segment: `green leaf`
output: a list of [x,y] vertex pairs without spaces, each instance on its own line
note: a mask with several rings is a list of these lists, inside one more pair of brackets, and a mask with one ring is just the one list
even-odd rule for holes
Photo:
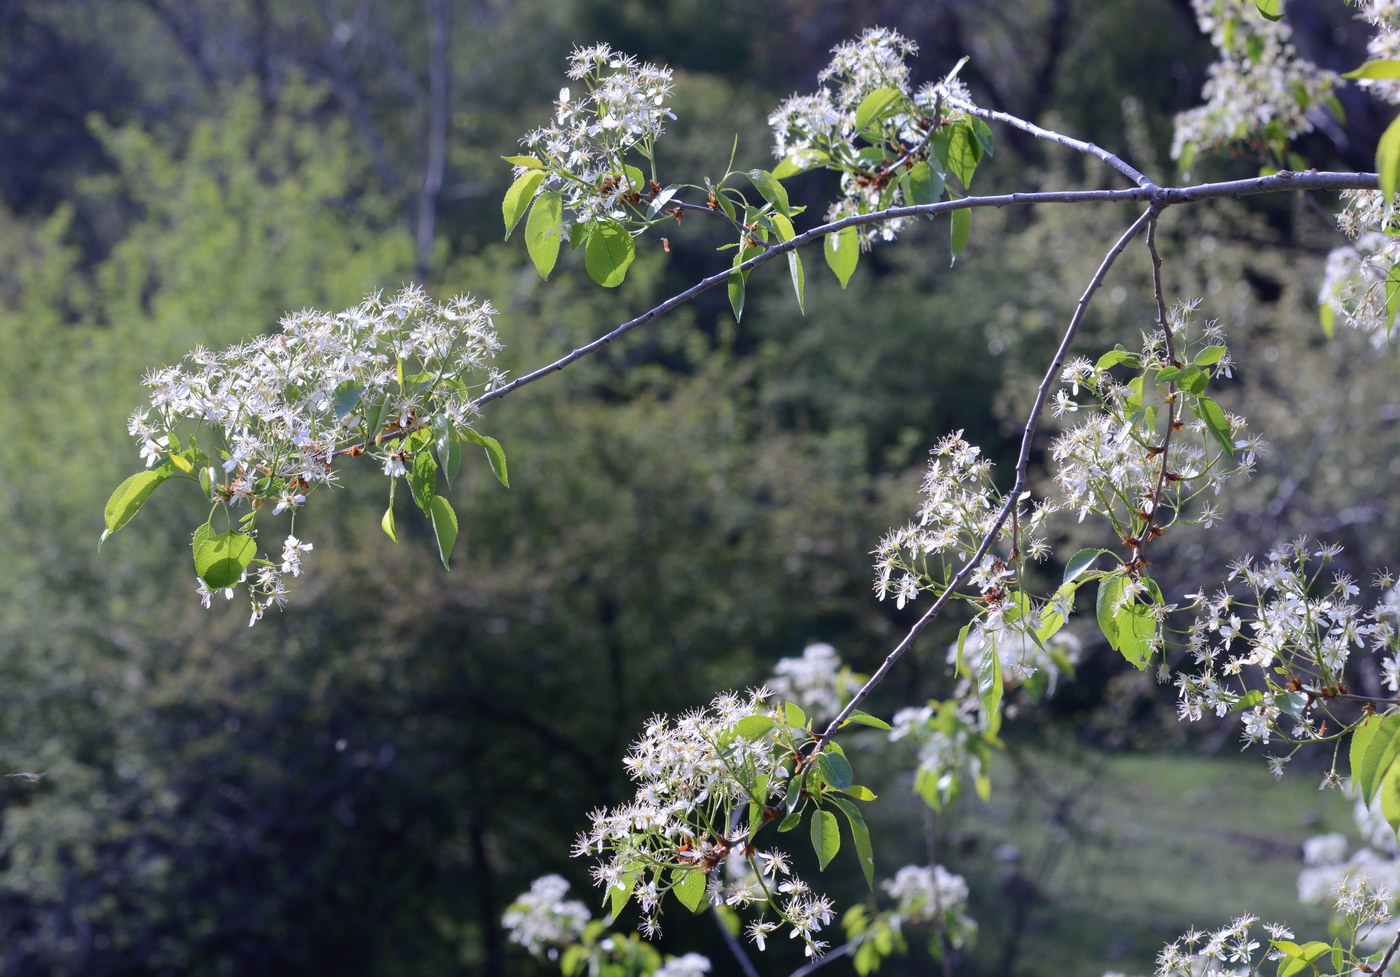
[[1331,953],[1332,945],[1319,941],[1312,941],[1300,946],[1288,941],[1269,941],[1286,955],[1279,962],[1278,977],[1292,977],[1311,966],[1322,957]]
[[430,452],[420,449],[414,456],[408,478],[415,502],[425,514],[429,514],[431,505],[436,493],[438,467]]
[[1140,669],[1146,668],[1152,653],[1151,641],[1156,636],[1158,624],[1150,606],[1137,603],[1127,603],[1118,608],[1114,616],[1117,640],[1117,648],[1129,663]]
[[621,880],[621,885],[610,886],[607,891],[611,904],[611,921],[615,920],[630,899],[640,873],[636,872],[629,872],[624,874]]
[[343,418],[355,410],[358,406],[365,391],[364,385],[355,381],[345,381],[338,385],[333,394],[333,404],[337,418]]
[[641,169],[632,165],[623,165],[624,172],[631,189],[639,193],[646,191],[647,187],[646,177]]
[[864,802],[870,802],[877,799],[877,795],[868,788],[861,785],[852,785],[847,791],[854,799]]
[[450,420],[441,414],[433,419],[432,430],[434,438],[434,449],[440,468],[449,484],[457,475],[460,469],[461,456],[460,439]]
[[836,276],[842,288],[845,289],[857,265],[859,258],[859,241],[858,232],[855,227],[848,227],[825,238],[823,249],[827,264]]
[[1400,716],[1393,711],[1384,714],[1370,717],[1353,732],[1349,755],[1352,778],[1359,787],[1361,798],[1369,804],[1374,796],[1381,781],[1395,763],[1396,756],[1400,749]]
[[855,127],[857,132],[865,130],[871,123],[875,121],[888,109],[902,98],[901,92],[894,88],[882,88],[872,92],[863,99],[856,112]]
[[396,532],[392,499],[390,503],[381,519],[381,528],[385,533],[393,542],[398,543]]
[[449,568],[450,556],[458,534],[458,519],[449,501],[441,496],[435,496],[430,502],[429,515],[437,542],[440,557],[445,569]]
[[990,638],[984,636],[984,647],[978,669],[977,680],[978,694],[987,716],[989,728],[994,732],[999,725],[999,706],[1003,695],[1004,687],[999,654]]
[[948,168],[959,180],[965,188],[969,188],[977,166],[980,162],[983,154],[983,148],[967,118],[956,122],[950,130],[948,149]]
[[697,912],[704,900],[706,889],[706,874],[700,867],[674,869],[671,876],[675,884],[671,891],[682,904],[693,913]]
[[545,191],[536,197],[526,224],[525,239],[528,253],[542,278],[547,279],[556,264],[563,235],[562,194],[558,191]]
[[1100,357],[1094,368],[1097,373],[1119,365],[1125,365],[1135,368],[1140,368],[1141,362],[1137,355],[1119,347],[1107,352]]
[[622,225],[614,221],[605,221],[598,224],[590,236],[585,249],[585,261],[588,272],[595,282],[605,287],[616,287],[623,282],[628,268],[635,258],[635,245],[631,236]]
[[849,790],[853,783],[853,771],[847,759],[840,754],[823,752],[818,758],[818,765],[827,784],[836,789],[844,792]]
[[543,162],[536,158],[528,156],[502,156],[503,160],[514,165],[519,165],[534,169],[542,169],[546,166]]
[[801,820],[801,816],[800,812],[794,810],[785,816],[776,830],[780,833],[785,833],[791,831],[799,825]]
[[945,176],[942,171],[935,169],[928,161],[920,161],[911,168],[905,178],[904,185],[907,197],[911,204],[920,205],[937,203],[943,196]]
[[1116,572],[1101,579],[1096,601],[1096,616],[1101,630],[1113,650],[1119,650],[1115,606],[1121,598],[1124,580],[1120,572]]
[[1379,176],[1380,188],[1387,202],[1392,199],[1400,182],[1400,117],[1396,117],[1389,125],[1380,138],[1377,150],[1376,165]]
[[1234,459],[1234,449],[1230,425],[1223,411],[1213,399],[1203,397],[1192,405],[1192,410],[1204,423],[1227,457]]
[[744,739],[755,740],[761,737],[776,726],[776,722],[770,716],[755,714],[741,718],[735,725],[735,733]]
[[1256,6],[1260,13],[1267,19],[1271,21],[1277,21],[1282,19],[1281,5],[1282,0],[1256,0]]
[[507,240],[520,220],[525,214],[547,174],[533,168],[516,179],[506,193],[502,203],[502,212],[506,231],[505,236]]
[[1330,340],[1334,338],[1336,313],[1335,309],[1330,301],[1324,301],[1319,308],[1319,316],[1320,324],[1326,338]]
[[1352,79],[1374,79],[1378,80],[1400,78],[1400,60],[1378,60],[1367,62],[1357,69],[1342,75],[1343,78]]
[[791,154],[785,158],[771,171],[775,179],[782,180],[819,167],[823,165],[829,160],[829,156],[825,152],[817,150],[806,150],[799,153]]
[[1083,573],[1092,567],[1099,557],[1109,551],[1099,548],[1084,548],[1077,552],[1066,565],[1062,582],[1064,584],[1069,584]]
[[503,449],[499,442],[492,437],[482,435],[468,427],[461,431],[462,436],[483,448],[487,455],[489,464],[493,472],[504,487],[509,488],[508,471],[506,457]]
[[776,177],[771,172],[761,169],[750,169],[747,174],[765,200],[772,204],[776,211],[785,216],[790,215],[791,211],[788,193]]
[[819,861],[819,867],[823,871],[839,851],[840,845],[839,825],[835,815],[829,811],[818,810],[813,812],[810,827],[811,842]]
[[785,702],[783,707],[786,720],[790,727],[796,729],[805,729],[807,722],[807,718],[805,713],[797,704],[790,702]]
[[217,535],[210,535],[199,543],[194,553],[196,572],[210,590],[227,588],[237,583],[256,555],[256,544],[252,536],[235,531],[230,531]]
[[1183,370],[1176,381],[1178,387],[1195,396],[1203,395],[1207,387],[1209,378],[1205,370],[1198,367],[1192,366]]
[[868,886],[873,891],[874,868],[873,853],[868,827],[859,809],[851,802],[841,798],[831,798],[832,802],[847,817],[859,861]]
[[[726,283],[727,296],[736,322],[741,321],[745,301],[746,287],[746,275],[738,271],[732,271]],[[739,263],[739,256],[736,255],[735,264]]]
[[842,724],[843,727],[852,723],[856,723],[887,731],[892,729],[889,723],[872,715],[859,710],[853,710],[852,712]]
[[957,257],[966,247],[970,239],[972,220],[971,210],[965,208],[951,212],[950,237],[951,256],[950,265],[954,263]]
[[992,131],[988,125],[982,118],[974,116],[970,119],[975,137],[987,156],[994,156],[994,143]]
[[105,531],[102,536],[103,540],[127,524],[135,515],[158,486],[174,474],[175,468],[167,463],[155,468],[139,472],[127,478],[113,491],[104,508]]
[[1221,360],[1228,351],[1228,347],[1221,345],[1212,345],[1204,348],[1197,354],[1193,361],[1196,366],[1206,366],[1213,365]]

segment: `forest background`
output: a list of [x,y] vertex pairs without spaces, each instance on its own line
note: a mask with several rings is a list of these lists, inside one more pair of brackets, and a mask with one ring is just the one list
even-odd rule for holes
[[[692,219],[644,249],[623,289],[604,292],[565,254],[547,286],[500,231],[500,202],[519,135],[546,118],[571,46],[602,41],[677,70],[675,113],[660,159],[676,180],[721,175],[736,133],[741,166],[772,165],[765,115],[784,95],[811,89],[832,45],[878,23],[919,41],[915,80],[938,78],[959,58],[977,101],[1100,143],[1166,184],[1173,113],[1195,106],[1212,53],[1185,0],[1030,0],[1016,4],[701,0],[399,0],[0,0],[0,566],[0,772],[43,775],[0,779],[0,974],[529,974],[541,967],[507,945],[500,913],[540,873],[563,872],[588,899],[584,867],[566,856],[587,811],[626,794],[619,758],[647,715],[704,704],[716,690],[755,684],[811,642],[830,642],[857,671],[873,669],[909,619],[871,594],[870,552],[883,531],[907,518],[929,446],[959,428],[1002,461],[1060,325],[1128,211],[1113,207],[980,212],[973,245],[950,272],[945,230],[929,224],[869,256],[847,291],[813,273],[803,318],[778,272],[754,277],[742,325],[713,293],[487,412],[512,461],[509,492],[482,465],[451,487],[464,537],[446,575],[422,526],[396,547],[377,530],[384,485],[372,476],[349,480],[343,505],[314,513],[317,548],[294,607],[249,631],[238,607],[199,608],[185,535],[203,516],[176,503],[142,513],[149,531],[96,547],[106,493],[140,463],[124,429],[148,369],[271,328],[285,310],[348,307],[370,291],[419,280],[441,298],[467,290],[496,304],[509,369],[538,366],[721,266],[719,230]],[[1246,909],[1299,922],[1324,918],[1291,897],[1303,837],[1347,822],[1347,807],[1305,770],[1274,786],[1258,757],[1236,759],[1237,729],[1178,725],[1171,694],[1089,636],[1076,683],[1014,718],[990,805],[967,799],[933,819],[907,790],[907,757],[871,747],[886,777],[871,817],[883,869],[932,856],[968,878],[982,937],[959,962],[959,975],[1145,972],[1161,942]],[[1161,227],[1170,291],[1224,321],[1242,369],[1227,407],[1248,415],[1273,448],[1214,530],[1181,532],[1157,557],[1163,588],[1184,592],[1236,557],[1306,531],[1342,542],[1358,576],[1390,561],[1400,517],[1387,502],[1400,462],[1400,406],[1391,359],[1346,330],[1326,342],[1317,323],[1316,290],[1336,230],[1301,198],[1175,209]],[[1080,159],[1001,131],[978,185],[985,192],[1099,185]],[[1086,325],[1086,349],[1133,343],[1152,320],[1146,258],[1128,255]],[[1340,72],[1364,60],[1365,35],[1342,4],[1292,0],[1287,12],[1302,54]],[[1304,153],[1318,167],[1369,169],[1387,110],[1345,89],[1346,120],[1307,137]],[[949,622],[867,707],[877,714],[945,692]],[[725,957],[713,926],[669,926],[663,948]],[[1255,175],[1258,165],[1224,157],[1197,162],[1197,179]],[[792,180],[793,199],[827,200],[822,175]],[[888,972],[924,972],[919,951]],[[796,964],[780,952],[763,965],[784,974]]]

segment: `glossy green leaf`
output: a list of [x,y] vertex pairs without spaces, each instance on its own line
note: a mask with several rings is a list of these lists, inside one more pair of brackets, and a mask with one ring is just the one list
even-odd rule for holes
[[441,560],[445,568],[449,568],[450,556],[458,534],[458,519],[449,501],[441,496],[435,496],[431,501],[428,513],[432,524]]
[[853,770],[845,757],[837,753],[824,752],[818,758],[818,766],[828,785],[840,791],[848,791],[853,783]]
[[1383,778],[1395,764],[1396,757],[1400,750],[1400,714],[1389,712],[1369,717],[1353,731],[1349,754],[1351,775],[1360,792],[1360,796],[1367,804],[1372,800]]
[[852,785],[847,791],[856,801],[869,802],[876,800],[878,795],[865,786],[859,785]]
[[843,727],[853,723],[860,724],[887,731],[892,729],[889,723],[874,716],[857,709],[853,711],[842,724]]
[[1141,365],[1139,356],[1122,348],[1116,348],[1102,355],[1096,363],[1094,368],[1097,373],[1119,365],[1126,365],[1138,369]]
[[630,899],[638,878],[639,872],[629,872],[624,874],[621,880],[621,885],[614,885],[609,887],[607,892],[611,905],[611,920],[615,920]]
[[920,205],[937,203],[943,196],[945,178],[943,172],[935,168],[927,161],[919,161],[908,172],[904,180],[904,186],[907,198],[910,204]]
[[736,322],[741,321],[746,297],[746,275],[738,271],[732,271],[726,283],[726,293]]
[[424,513],[428,514],[432,501],[436,494],[438,467],[430,452],[421,450],[414,455],[408,475],[409,482],[415,502]]
[[823,871],[840,850],[840,839],[839,824],[836,817],[832,812],[824,810],[813,811],[810,824],[810,835],[813,849],[819,859],[819,868]]
[[1083,548],[1075,554],[1066,565],[1063,577],[1062,583],[1066,584],[1070,583],[1086,571],[1090,569],[1100,556],[1108,552],[1102,548]]
[[588,272],[595,282],[605,287],[616,287],[622,283],[628,269],[635,257],[635,245],[631,236],[623,226],[613,221],[603,221],[596,226],[590,236],[585,249],[585,262]]
[[647,181],[645,175],[641,169],[632,165],[624,165],[624,172],[628,183],[631,189],[639,193],[643,192],[647,190]]
[[825,152],[817,150],[807,150],[800,153],[791,154],[783,159],[772,171],[773,176],[779,181],[819,167],[823,165],[830,159]]
[[256,543],[250,535],[235,531],[229,531],[222,534],[210,535],[199,544],[194,553],[196,572],[210,590],[216,590],[232,586],[238,582],[256,555]]
[[966,247],[970,239],[972,223],[971,209],[964,208],[952,212],[950,216],[950,240],[951,256],[950,265],[955,261],[957,257]]
[[397,543],[398,539],[396,533],[395,519],[392,500],[381,518],[381,528],[385,533],[393,542]]
[[894,88],[882,88],[872,92],[864,98],[857,109],[855,123],[856,132],[862,131],[903,98],[901,92]]
[[1121,573],[1116,572],[1101,579],[1096,601],[1096,616],[1101,630],[1111,647],[1118,651],[1116,612],[1116,606],[1121,598],[1124,580]]
[[1277,21],[1282,19],[1281,5],[1282,0],[1256,0],[1256,6],[1260,13],[1267,19],[1271,21]]
[[802,729],[806,727],[807,719],[805,712],[796,704],[791,702],[785,702],[783,707],[786,720],[789,726],[795,729]]
[[532,169],[516,179],[506,193],[502,203],[502,213],[506,231],[504,236],[508,238],[528,209],[546,175],[541,171]]
[[482,435],[469,427],[460,432],[466,439],[482,447],[487,455],[488,462],[493,472],[503,486],[509,488],[508,470],[506,456],[502,447],[495,438]]
[[365,390],[364,385],[358,382],[346,380],[337,386],[333,395],[333,405],[337,418],[343,418],[352,412],[358,407]]
[[692,912],[697,912],[704,901],[706,889],[706,874],[700,867],[694,868],[680,868],[672,871],[672,879],[675,884],[671,891],[682,905]]
[[735,725],[735,733],[744,739],[753,740],[760,738],[776,726],[776,722],[770,716],[755,714],[741,718]]
[[957,177],[966,189],[970,187],[975,171],[983,156],[983,148],[976,136],[974,129],[966,118],[954,124],[949,131],[948,154],[948,171]]
[[564,230],[562,208],[562,194],[558,191],[545,191],[536,197],[526,223],[525,238],[527,250],[540,276],[546,280],[556,264]]
[[534,169],[543,169],[545,165],[543,162],[536,158],[528,156],[502,156],[503,160],[514,165],[519,165]]
[[1353,79],[1370,79],[1379,80],[1400,78],[1400,60],[1393,60],[1388,59],[1367,62],[1355,70],[1343,74],[1342,78]]
[[984,646],[978,668],[977,679],[978,695],[988,718],[988,724],[994,733],[999,724],[999,708],[1004,689],[1000,658],[992,641],[984,636]]
[[847,818],[862,871],[869,888],[873,891],[874,870],[873,851],[868,827],[858,807],[853,803],[841,798],[832,798],[832,802]]
[[765,200],[772,204],[775,210],[779,213],[786,216],[790,215],[791,211],[788,193],[781,183],[771,172],[761,169],[750,169],[747,174]]
[[1285,955],[1279,960],[1278,977],[1291,977],[1309,968],[1317,961],[1331,953],[1332,945],[1319,941],[1311,941],[1300,946],[1289,941],[1269,941]]
[[441,414],[433,419],[432,429],[434,449],[440,469],[450,485],[460,470],[461,454],[461,440],[450,420]]
[[139,472],[127,478],[113,491],[104,508],[105,531],[103,539],[120,529],[132,519],[156,488],[175,473],[174,467],[167,463],[148,470]]
[[1207,366],[1216,364],[1225,356],[1228,351],[1228,347],[1221,345],[1212,345],[1204,348],[1197,354],[1193,361],[1196,366]]
[[1146,668],[1153,652],[1151,643],[1157,634],[1158,624],[1150,606],[1134,602],[1122,604],[1114,613],[1117,649],[1129,663],[1140,669]]
[[845,289],[858,263],[860,254],[858,230],[854,227],[847,227],[836,233],[827,236],[824,241],[823,250],[828,265],[836,276],[842,288]]
[[1223,411],[1213,399],[1203,397],[1192,405],[1192,410],[1205,424],[1208,430],[1227,457],[1234,459],[1234,448],[1231,427]]

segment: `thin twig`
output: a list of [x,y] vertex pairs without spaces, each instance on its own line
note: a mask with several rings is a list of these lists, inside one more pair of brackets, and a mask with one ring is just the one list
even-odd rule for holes
[[[1158,513],[1168,473],[1168,460],[1172,436],[1179,422],[1178,385],[1174,381],[1168,385],[1172,392],[1168,405],[1168,423],[1160,446],[1160,467],[1150,499],[1151,510],[1142,509],[1148,515],[1132,548],[1130,565],[1140,568],[1147,562],[1143,555],[1144,548],[1150,537],[1150,530],[1155,526],[1160,528]],[[1152,280],[1159,327],[1163,333],[1168,362],[1174,366],[1179,365],[1173,337],[1170,327],[1162,286],[1161,258],[1156,246],[1155,236],[1157,221],[1155,217],[1147,224],[1146,245],[1150,255]]]
[[854,215],[810,229],[734,267],[723,269],[548,365],[482,395],[472,403],[477,408],[558,371],[610,344],[613,340],[691,300],[706,291],[727,283],[732,273],[743,273],[796,249],[847,228],[881,223],[900,218],[937,215],[963,209],[996,208],[1047,203],[1146,202],[1160,210],[1168,206],[1217,198],[1238,197],[1297,190],[1377,189],[1379,180],[1375,173],[1322,172],[1297,174],[1285,171],[1271,176],[1177,188],[1142,186],[1130,189],[1038,192],[969,197],[930,204],[896,207],[867,214]]
[[942,593],[871,676],[842,711],[813,742],[813,753],[818,752],[910,647],[921,632],[933,620],[982,560],[1018,501],[1026,480],[1031,445],[1045,401],[1082,322],[1090,302],[1117,258],[1143,227],[1160,212],[1154,205],[1148,208],[1124,233],[1107,253],[1076,306],[1058,349],[1039,386],[1036,397],[1025,423],[1012,486],[994,523],[984,536],[975,553],[957,572]]
[[1379,966],[1372,973],[1372,977],[1382,977],[1400,945],[1400,929],[1396,934]]
[[1000,111],[985,109],[955,98],[949,98],[949,104],[971,114],[1008,125],[1029,133],[1038,138],[1049,141],[1095,156],[1143,188],[1155,188],[1155,184],[1143,174],[1114,154],[1092,143],[1074,138],[1036,125],[1030,122]]
[[711,906],[711,914],[723,936],[726,944],[746,977],[761,977],[740,942],[730,931],[716,908]]

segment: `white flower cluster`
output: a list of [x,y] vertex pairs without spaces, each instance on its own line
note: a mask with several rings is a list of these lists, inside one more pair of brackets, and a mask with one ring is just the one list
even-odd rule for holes
[[[673,87],[671,70],[639,61],[604,44],[574,50],[569,59],[568,77],[584,86],[578,94],[566,86],[559,91],[553,123],[530,131],[520,142],[545,165],[547,173],[545,188],[563,191],[563,206],[572,213],[570,224],[625,217],[624,202],[638,190],[627,180],[625,156],[632,151],[651,159],[655,141],[664,131],[664,120],[676,118],[666,104]],[[530,170],[519,165],[514,169],[517,177]]]
[[[1239,579],[1250,592],[1250,598],[1235,598],[1226,587],[1208,599],[1202,594],[1191,595],[1200,609],[1187,637],[1196,672],[1178,674],[1179,716],[1196,721],[1209,711],[1221,716],[1242,705],[1245,744],[1265,743],[1282,734],[1281,726],[1286,716],[1293,720],[1289,736],[1298,741],[1322,734],[1314,728],[1315,713],[1344,688],[1344,668],[1354,652],[1368,647],[1377,654],[1391,652],[1381,668],[1393,689],[1400,681],[1400,665],[1395,657],[1395,600],[1392,581],[1384,575],[1376,579],[1384,594],[1368,611],[1355,601],[1361,590],[1347,574],[1324,575],[1325,568],[1340,552],[1340,547],[1301,539],[1274,547],[1260,564],[1247,557],[1233,564],[1227,582]],[[1266,690],[1249,688],[1261,678]]]
[[1252,0],[1193,0],[1199,24],[1221,55],[1210,67],[1203,94],[1207,104],[1176,116],[1172,156],[1188,165],[1192,154],[1232,143],[1253,140],[1276,145],[1314,128],[1307,114],[1329,96],[1338,80],[1336,75],[1299,58],[1289,39],[1292,33],[1284,21],[1271,22],[1260,16]]
[[[198,471],[211,502],[274,514],[297,511],[317,487],[337,484],[336,461],[345,456],[368,452],[391,478],[406,474],[412,456],[402,439],[431,425],[435,417],[457,429],[475,413],[468,381],[481,373],[488,384],[500,380],[489,364],[499,348],[491,304],[462,295],[444,304],[433,303],[418,286],[408,286],[390,299],[375,293],[357,307],[335,314],[308,310],[284,317],[279,331],[215,353],[199,347],[181,364],[152,371],[144,380],[151,393],[151,405],[132,414],[127,425],[148,468],[167,458],[187,472]],[[279,564],[265,559],[246,581],[253,598],[253,620],[286,597],[285,576],[299,575],[301,554],[313,545],[289,535]],[[200,596],[208,607],[210,592],[201,581]]]
[[963,782],[974,782],[984,775],[985,751],[979,738],[986,722],[975,695],[965,695],[939,704],[904,708],[894,714],[889,738],[892,742],[908,738],[915,746],[918,754],[913,787],[933,809],[941,810],[959,795]]
[[662,967],[655,971],[652,977],[706,977],[712,968],[710,960],[706,957],[700,954],[692,952],[669,960]]
[[1338,226],[1354,240],[1351,244],[1333,250],[1328,257],[1318,298],[1324,317],[1335,318],[1367,335],[1373,346],[1379,348],[1388,341],[1394,324],[1392,293],[1400,284],[1400,242],[1395,235],[1398,229],[1395,207],[1387,209],[1380,191],[1350,191],[1343,191],[1344,208],[1337,216]]
[[752,870],[724,886],[708,881],[710,899],[738,906],[761,902],[776,912],[779,919],[754,922],[748,934],[762,948],[767,935],[785,923],[806,945],[808,955],[818,955],[827,945],[812,938],[835,916],[831,902],[792,874],[785,856],[778,852],[760,853],[748,844],[740,825],[754,791],[762,790],[769,805],[780,804],[790,751],[768,735],[742,735],[737,728],[742,719],[776,714],[764,704],[770,690],[757,688],[744,697],[729,692],[715,698],[708,708],[694,710],[673,720],[659,715],[651,720],[623,762],[638,787],[631,804],[592,812],[590,829],[578,838],[573,853],[602,857],[591,873],[599,887],[631,891],[644,915],[642,930],[649,935],[658,933],[663,897],[692,872],[708,874],[734,860]]
[[796,703],[810,716],[828,719],[836,717],[860,684],[849,668],[844,666],[834,647],[826,643],[814,643],[805,648],[801,657],[781,658],[774,668],[773,676],[767,684],[776,698]]
[[928,866],[907,865],[899,869],[893,878],[883,882],[882,887],[896,903],[892,913],[902,922],[916,925],[944,923],[953,946],[958,947],[976,932],[977,924],[966,913],[969,889],[963,877],[947,871],[942,865]]
[[1265,960],[1278,960],[1283,954],[1269,945],[1268,940],[1288,941],[1293,939],[1293,934],[1287,927],[1277,924],[1262,924],[1267,936],[1263,944],[1251,928],[1260,920],[1254,915],[1245,915],[1236,919],[1228,926],[1212,932],[1203,932],[1193,929],[1175,941],[1165,946],[1156,959],[1155,977],[1230,977],[1257,972]]
[[[932,458],[920,489],[923,496],[917,521],[886,533],[875,552],[875,590],[881,600],[892,596],[901,609],[924,589],[938,590],[943,577],[931,570],[929,558],[961,562],[971,557],[995,522],[1004,500],[991,478],[992,463],[981,457],[981,449],[963,440],[961,431],[944,437],[931,451]],[[1014,577],[1014,569],[1004,561],[988,553],[974,571],[972,581],[985,596],[998,595]],[[1032,535],[1054,508],[1047,503],[1034,508],[1020,523],[1027,552],[1040,558],[1048,554],[1048,544]],[[1001,536],[1009,538],[1013,530],[1010,519],[1000,529]]]
[[577,940],[583,933],[590,919],[590,913],[582,902],[564,899],[570,884],[559,875],[548,875],[537,879],[532,883],[529,892],[520,895],[504,914],[502,922],[508,932],[509,940],[522,946],[532,955],[539,957]]
[[[1159,371],[1191,362],[1192,355],[1210,348],[1218,358],[1198,369],[1206,379],[1231,376],[1234,364],[1224,346],[1224,337],[1217,322],[1208,322],[1198,335],[1193,335],[1193,304],[1175,306],[1169,320],[1178,361],[1172,362],[1165,349],[1165,335],[1161,331],[1145,336],[1141,351],[1132,361],[1147,372],[1126,384],[1082,358],[1073,359],[1061,373],[1065,389],[1058,390],[1054,413],[1081,415],[1083,419],[1056,439],[1051,449],[1055,481],[1062,495],[1058,504],[1076,511],[1080,522],[1092,511],[1108,517],[1130,547],[1137,549],[1178,520],[1189,501],[1206,491],[1218,494],[1224,483],[1234,476],[1251,474],[1264,442],[1244,434],[1245,419],[1223,414],[1237,459],[1231,463],[1200,413],[1184,409],[1187,393],[1181,388],[1164,394],[1154,390],[1163,384],[1152,379]],[[1097,398],[1098,404],[1084,405],[1074,399],[1082,386]],[[1217,516],[1208,505],[1196,521],[1209,527]],[[1175,410],[1177,425],[1165,423],[1167,410]],[[1151,423],[1160,415],[1160,432]]]
[[[909,162],[924,157],[932,132],[966,115],[949,102],[970,103],[967,87],[955,79],[926,84],[911,94],[906,57],[917,54],[918,44],[887,28],[869,28],[858,39],[834,47],[830,64],[818,75],[822,86],[813,94],[788,97],[768,118],[774,134],[774,154],[779,158],[791,158],[797,166],[828,165],[841,171],[841,198],[826,213],[827,222],[906,202],[902,187],[887,195],[886,189]],[[860,162],[851,143],[856,134],[857,110],[866,97],[879,89],[894,89],[902,94],[901,106],[883,121],[884,141],[879,146],[886,158]],[[877,235],[886,242],[895,239],[903,222],[902,218],[861,229],[861,243],[867,247]]]
[[[990,648],[998,655],[1004,683],[1009,688],[1023,683],[1040,673],[1050,676],[1052,681],[1061,673],[1061,661],[1077,666],[1082,654],[1082,642],[1072,632],[1061,630],[1040,641],[1027,628],[1007,619],[1006,606],[1001,606],[977,618],[963,648],[963,660],[972,663],[980,661],[983,652]],[[1031,601],[1031,612],[1026,619],[1034,624],[1042,622],[1047,606],[1051,612],[1067,620],[1072,610],[1072,596],[1058,594],[1046,605]],[[947,662],[954,665],[958,658],[958,649],[956,643],[948,649]]]
[[[1303,866],[1298,879],[1298,898],[1305,904],[1330,905],[1341,915],[1359,913],[1375,922],[1382,922],[1389,917],[1395,893],[1400,891],[1400,845],[1377,804],[1372,810],[1359,796],[1354,804],[1354,818],[1364,845],[1348,855],[1348,838],[1337,832],[1306,839],[1303,848]],[[1378,949],[1388,941],[1388,934],[1373,932],[1361,943],[1369,949]]]

